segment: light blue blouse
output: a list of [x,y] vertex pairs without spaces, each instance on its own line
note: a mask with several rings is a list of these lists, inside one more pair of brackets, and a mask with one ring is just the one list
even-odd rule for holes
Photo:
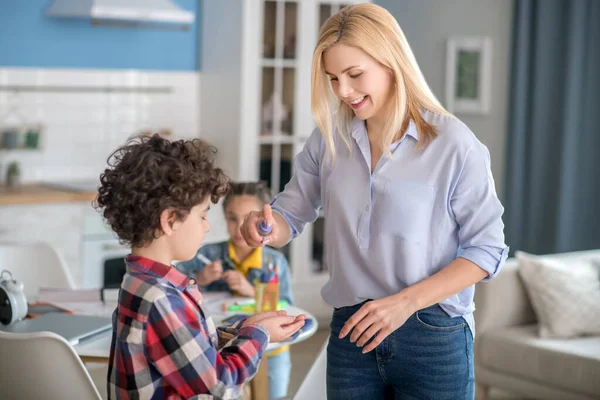
[[[508,248],[504,242],[502,215],[503,208],[496,195],[488,150],[462,122],[451,117],[424,111],[422,115],[428,123],[437,127],[439,136],[422,150],[414,150],[419,139],[415,124],[410,124],[405,137],[391,145],[391,158],[382,157],[371,174],[370,147],[364,122],[356,118],[352,122],[351,151],[337,134],[335,140],[337,154],[334,165],[325,156],[325,141],[319,130],[315,130],[294,161],[294,176],[272,203],[273,210],[281,214],[290,226],[293,238],[301,233],[306,223],[314,221],[322,207],[325,218],[325,260],[331,276],[321,291],[324,300],[334,308],[353,305],[368,299],[377,299],[394,294],[438,272],[458,256],[470,260],[489,273],[488,280],[498,273],[507,256]],[[474,286],[440,302],[440,306],[451,316],[464,316],[473,331]]]

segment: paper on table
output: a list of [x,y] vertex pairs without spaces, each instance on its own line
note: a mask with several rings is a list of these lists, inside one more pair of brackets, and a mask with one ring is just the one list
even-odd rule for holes
[[231,299],[232,296],[230,292],[207,292],[201,291],[203,303],[206,304],[215,303],[213,302],[222,301],[227,299]]
[[85,301],[81,302],[50,302],[54,305],[66,309],[76,314],[85,315],[104,317],[111,317],[113,312],[116,308],[116,304],[105,304],[100,301]]
[[120,289],[118,288],[103,288],[101,292],[102,301],[105,303],[116,303],[118,302]]
[[110,317],[116,306],[116,301],[107,301],[106,304],[101,300],[101,289],[75,289],[53,288],[43,287],[39,289],[37,301],[51,304],[70,311],[76,314],[88,315],[95,316]]
[[59,302],[78,302],[97,301],[101,301],[101,294],[100,289],[74,289],[54,288],[40,287],[39,290],[37,300],[39,302],[46,302],[50,303]]

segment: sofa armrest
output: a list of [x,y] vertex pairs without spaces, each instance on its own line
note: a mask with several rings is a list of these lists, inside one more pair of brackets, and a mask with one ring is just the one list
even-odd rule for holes
[[476,284],[474,297],[475,307],[474,317],[477,335],[480,335],[487,330],[495,328],[513,326],[532,324],[536,322],[536,317],[527,293],[518,272],[518,262],[513,258],[509,258],[502,270],[493,280]]

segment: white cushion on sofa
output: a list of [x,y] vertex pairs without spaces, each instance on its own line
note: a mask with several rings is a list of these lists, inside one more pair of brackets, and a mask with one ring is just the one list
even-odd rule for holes
[[576,260],[565,262],[541,256],[536,256],[521,252],[516,252],[516,257],[519,263],[519,272],[523,280],[539,322],[539,333],[542,338],[567,338],[585,335],[600,335],[600,282],[597,269],[590,260]]

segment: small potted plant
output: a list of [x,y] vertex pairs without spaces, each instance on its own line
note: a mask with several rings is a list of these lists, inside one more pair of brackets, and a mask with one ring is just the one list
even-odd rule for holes
[[6,185],[9,187],[15,187],[19,185],[20,183],[20,174],[21,176],[20,167],[18,163],[19,162],[13,161],[8,165],[7,170],[6,181]]

